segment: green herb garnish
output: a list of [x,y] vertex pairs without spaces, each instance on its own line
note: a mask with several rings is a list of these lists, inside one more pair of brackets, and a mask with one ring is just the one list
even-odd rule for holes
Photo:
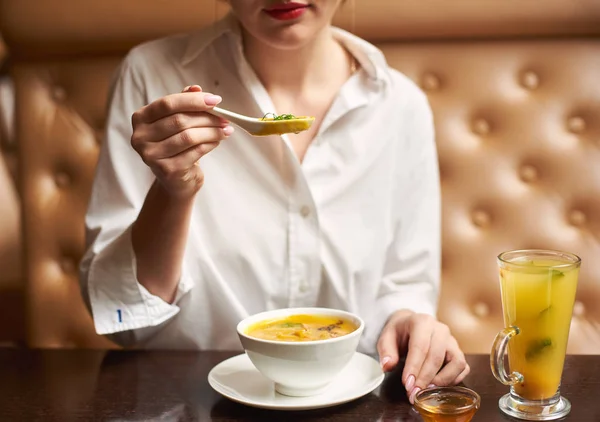
[[551,269],[551,274],[552,280],[556,280],[561,278],[564,277],[564,273],[558,270],[553,269],[552,271]]
[[277,115],[273,113],[266,113],[261,119],[261,120],[265,120],[269,118],[270,115],[272,120],[290,120],[298,118],[292,114],[287,114]]
[[552,340],[549,338],[545,338],[540,340],[535,340],[530,343],[527,349],[526,356],[526,360],[531,360],[539,356],[544,350],[552,345]]
[[300,323],[286,322],[278,325],[282,328],[301,328],[305,327]]

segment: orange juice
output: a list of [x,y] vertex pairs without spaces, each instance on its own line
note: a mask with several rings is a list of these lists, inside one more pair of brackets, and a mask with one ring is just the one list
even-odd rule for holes
[[558,392],[561,379],[578,279],[579,267],[559,268],[565,261],[542,260],[514,261],[518,268],[500,269],[500,280],[502,289],[504,321],[506,327],[513,326],[518,328],[519,332],[508,344],[508,355],[511,371],[519,372],[523,377],[523,382],[514,386],[515,392],[523,398],[530,400],[542,400],[551,398]]

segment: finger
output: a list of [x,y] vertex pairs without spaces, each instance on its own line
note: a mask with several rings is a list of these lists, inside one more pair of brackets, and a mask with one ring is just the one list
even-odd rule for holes
[[398,340],[396,328],[389,323],[382,331],[377,344],[377,348],[381,366],[384,372],[389,372],[396,366],[399,360],[398,349]]
[[402,377],[404,383],[407,391],[411,391],[415,384],[416,378],[420,372],[428,353],[431,341],[431,336],[433,332],[433,319],[423,318],[418,319],[414,319],[410,328],[408,347],[408,351]]
[[419,372],[414,374],[416,379],[414,386],[423,389],[429,385],[440,370],[444,364],[449,343],[451,338],[449,330],[446,325],[437,324],[433,332],[428,352],[426,357]]
[[217,142],[213,142],[201,144],[187,150],[177,156],[173,157],[177,165],[183,168],[188,168],[193,165],[198,163],[201,158],[206,155],[219,146],[220,142],[218,140]]
[[457,384],[461,383],[470,372],[470,364],[469,366],[467,363],[465,368],[454,381],[453,384]]
[[157,161],[156,168],[157,166],[164,175],[175,175],[183,173],[198,162],[202,157],[216,148],[221,143],[217,141],[218,142],[213,142],[205,143],[192,147],[185,151],[173,157]]
[[433,384],[441,386],[451,385],[455,385],[463,381],[466,376],[470,373],[470,366],[462,359],[458,358],[450,361],[434,379],[432,382]]
[[219,117],[206,113],[203,112],[199,113],[177,113],[163,118],[151,124],[143,124],[138,127],[134,135],[134,143],[136,138],[142,142],[154,142],[164,140],[187,129],[193,128],[212,127],[223,128],[228,125],[228,121]]
[[189,149],[201,144],[220,141],[233,133],[233,126],[228,126],[224,128],[209,127],[195,128],[191,128],[178,133],[160,142],[148,143],[144,145],[141,152],[142,158],[148,163],[175,156]]
[[135,112],[132,117],[132,122],[134,126],[144,123],[152,123],[162,118],[176,113],[191,112],[191,113],[205,111],[210,109],[222,101],[220,96],[208,93],[200,92],[194,92],[192,96],[190,92],[185,93],[171,94],[156,100]]
[[183,90],[182,92],[201,92],[202,90],[202,88],[198,85],[193,85],[189,86],[186,86]]
[[434,379],[431,385],[434,386],[440,386],[455,385],[461,383],[464,379],[470,372],[470,366],[466,363],[465,367],[456,377],[452,378],[451,376],[445,378],[447,379],[451,379],[448,383],[444,380],[436,381],[437,379],[437,375]]
[[432,383],[439,386],[443,386],[455,384],[461,382],[462,378],[458,381],[459,376],[462,376],[466,369],[467,371],[463,377],[468,374],[468,366],[464,354],[460,349],[455,339],[451,336],[450,345],[446,354],[448,362],[434,378]]

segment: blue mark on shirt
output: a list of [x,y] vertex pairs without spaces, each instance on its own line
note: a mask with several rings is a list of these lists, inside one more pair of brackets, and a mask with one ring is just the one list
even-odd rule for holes
[[117,311],[118,317],[118,322],[121,323],[122,323],[122,312],[119,308]]

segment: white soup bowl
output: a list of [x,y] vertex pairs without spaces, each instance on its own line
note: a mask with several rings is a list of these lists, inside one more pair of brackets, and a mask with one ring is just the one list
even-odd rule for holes
[[[258,371],[273,382],[278,393],[289,396],[310,396],[322,393],[327,387],[349,362],[356,352],[364,327],[364,322],[360,317],[348,312],[326,308],[286,308],[259,313],[248,317],[237,325],[238,336],[246,353]],[[343,318],[348,320],[357,326],[356,330],[348,334],[334,338],[322,340],[291,342],[259,339],[246,334],[247,329],[251,326],[262,321],[287,317],[299,314],[329,316]]]

